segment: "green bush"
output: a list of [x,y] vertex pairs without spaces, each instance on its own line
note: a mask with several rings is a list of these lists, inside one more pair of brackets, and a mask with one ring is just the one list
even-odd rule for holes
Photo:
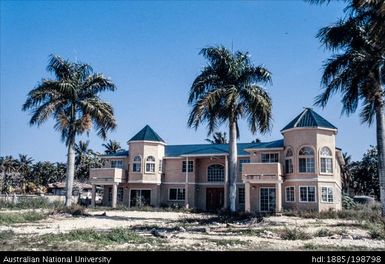
[[0,200],[0,208],[5,209],[45,209],[56,208],[64,205],[63,204],[63,203],[58,201],[50,202],[49,201],[46,197],[18,197],[17,203],[16,203]]
[[380,239],[385,240],[385,224],[370,224],[368,225],[369,233],[370,237],[373,239]]
[[356,208],[356,204],[353,199],[353,198],[350,197],[346,195],[343,195],[342,198],[342,204],[343,208],[349,210],[354,208],[355,206]]
[[47,214],[31,211],[32,212],[20,213],[0,213],[0,224],[13,224],[18,223],[33,222],[41,220],[47,217]]
[[8,240],[14,237],[15,234],[14,233],[12,230],[9,230],[5,231],[1,231],[0,234],[0,241],[7,240]]
[[319,229],[316,233],[315,236],[320,237],[327,237],[332,235],[332,232],[329,230],[325,228],[323,228]]
[[285,228],[281,233],[281,238],[285,240],[306,240],[311,238],[311,236],[310,235],[299,228],[297,227],[293,228],[289,228],[285,227]]

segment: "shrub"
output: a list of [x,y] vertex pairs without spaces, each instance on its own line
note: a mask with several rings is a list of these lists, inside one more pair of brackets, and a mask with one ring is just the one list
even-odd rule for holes
[[332,232],[329,230],[325,228],[323,228],[319,229],[316,233],[315,236],[320,237],[327,237],[332,235]]
[[353,199],[353,198],[350,197],[346,195],[343,195],[342,198],[342,204],[343,208],[348,210],[353,209],[356,205],[356,204]]
[[8,240],[14,237],[15,234],[14,233],[12,230],[9,230],[5,231],[1,231],[0,234],[0,241],[4,240]]
[[285,240],[306,240],[311,238],[311,236],[310,235],[299,228],[298,227],[292,228],[287,228],[287,226],[282,232],[281,234],[281,238]]
[[368,224],[369,234],[372,239],[385,239],[385,224]]

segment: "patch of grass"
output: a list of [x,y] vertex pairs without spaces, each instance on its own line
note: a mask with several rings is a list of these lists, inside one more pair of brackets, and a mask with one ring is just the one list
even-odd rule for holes
[[303,245],[303,249],[308,250],[315,250],[319,249],[319,246],[315,244],[311,243],[306,243]]
[[17,203],[14,203],[2,200],[0,202],[0,208],[3,209],[50,209],[59,207],[63,206],[62,202],[56,201],[55,202],[51,202],[45,197],[18,197],[18,199]]
[[293,228],[290,228],[286,227],[286,228],[282,230],[280,235],[282,239],[287,240],[306,240],[311,238],[311,236],[307,233],[305,232],[301,229],[297,227]]
[[322,228],[318,230],[317,231],[315,234],[316,237],[327,237],[333,235],[333,233],[329,230],[325,228]]
[[12,239],[15,235],[13,231],[12,230],[9,230],[5,231],[1,231],[0,234],[0,241]]
[[149,238],[142,236],[135,232],[126,228],[117,228],[107,231],[97,231],[93,229],[83,229],[73,230],[68,233],[64,233],[56,235],[43,235],[42,239],[49,243],[51,242],[70,241],[76,241],[107,245],[110,244],[120,244],[127,243],[138,244],[160,242],[157,238]]
[[231,213],[224,211],[216,215],[211,215],[211,216],[196,218],[198,217],[181,217],[179,221],[179,222],[184,224],[195,223],[195,222],[200,225],[207,225],[215,223],[225,224],[227,223],[232,224],[230,223],[247,222],[252,222],[257,223],[262,221],[263,217],[259,215],[252,214],[243,212],[239,212]]
[[348,230],[346,226],[341,227],[343,228],[338,229],[335,233],[342,236],[344,235],[348,235],[349,234]]
[[372,239],[376,239],[385,240],[385,225],[383,224],[369,224],[368,227],[369,231],[368,232],[370,236]]
[[157,229],[157,230],[170,232],[179,230],[179,228],[177,227],[169,227],[154,225],[136,225],[131,227],[131,230],[147,231],[151,231],[153,229]]
[[6,225],[18,223],[34,222],[37,221],[47,218],[47,214],[34,211],[30,211],[32,212],[18,213],[0,213],[0,224],[4,224]]
[[218,246],[232,246],[241,245],[245,245],[248,243],[245,241],[243,241],[239,239],[209,239],[208,241],[215,243]]

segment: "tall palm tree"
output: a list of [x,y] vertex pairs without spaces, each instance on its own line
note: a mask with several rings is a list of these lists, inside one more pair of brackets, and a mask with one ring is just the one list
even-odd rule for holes
[[350,0],[346,10],[347,16],[331,26],[322,28],[319,32],[317,36],[325,47],[333,51],[334,55],[324,63],[324,70],[321,83],[324,89],[323,93],[316,98],[316,104],[325,107],[331,95],[340,92],[342,95],[342,112],[348,115],[354,113],[357,109],[360,102],[364,105],[360,114],[362,122],[371,125],[376,119],[376,127],[378,154],[378,165],[380,189],[380,197],[382,204],[382,214],[385,218],[385,131],[384,102],[385,64],[385,1],[381,0],[374,0],[370,1],[360,0]]
[[192,107],[188,121],[188,126],[196,128],[202,123],[207,123],[208,131],[209,136],[221,124],[225,122],[229,128],[229,186],[228,205],[231,212],[235,211],[237,167],[237,145],[236,141],[239,136],[238,123],[241,119],[246,118],[252,133],[259,131],[263,134],[271,129],[271,114],[272,104],[271,99],[266,91],[259,84],[266,84],[271,82],[271,73],[265,68],[261,66],[254,66],[249,57],[249,54],[238,51],[234,53],[222,46],[216,46],[201,49],[200,53],[208,60],[208,64],[204,67],[199,75],[195,79],[191,87],[188,102]]
[[344,160],[344,165],[341,166],[341,170],[342,186],[343,191],[348,195],[350,195],[351,176],[351,165],[352,167],[351,155],[347,155],[349,154],[347,152],[341,153]]
[[105,154],[113,154],[118,152],[122,150],[122,149],[119,142],[110,139],[107,143],[102,144],[103,147],[105,147]]
[[227,144],[227,136],[226,132],[217,132],[213,133],[213,138],[211,139],[207,138],[206,141],[212,144]]
[[18,165],[18,170],[21,175],[20,179],[21,181],[20,183],[23,190],[25,190],[25,183],[27,180],[28,179],[32,164],[33,164],[33,158],[29,157],[27,156],[29,155],[19,154]]
[[112,106],[104,101],[98,96],[100,92],[107,91],[115,91],[115,86],[111,80],[98,73],[93,73],[92,67],[87,64],[70,62],[56,55],[51,55],[47,70],[55,75],[55,79],[43,79],[34,89],[29,92],[28,97],[22,108],[24,111],[31,110],[32,116],[30,120],[30,125],[40,125],[46,121],[49,117],[53,117],[55,121],[55,129],[61,132],[62,139],[65,143],[68,149],[66,180],[66,206],[70,206],[72,194],[75,164],[75,142],[76,136],[90,131],[93,125],[96,128],[98,136],[105,139],[108,131],[112,130],[116,127],[116,123]]

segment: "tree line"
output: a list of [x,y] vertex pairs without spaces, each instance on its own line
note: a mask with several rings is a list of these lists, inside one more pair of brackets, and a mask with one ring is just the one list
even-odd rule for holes
[[[18,192],[19,193],[33,193],[44,192],[49,183],[62,182],[66,179],[67,164],[62,162],[39,161],[35,162],[33,158],[20,153],[17,159],[12,156],[6,156],[0,157],[0,188],[1,192],[6,193]],[[104,163],[100,157],[101,153],[93,151],[89,146],[89,141],[79,141],[75,146],[75,170],[74,179],[80,182],[87,182],[89,179],[89,174],[90,168],[98,168],[103,167]],[[111,154],[116,153],[122,150],[120,143],[114,140],[109,140],[108,142],[102,145],[105,149],[104,154]]]

